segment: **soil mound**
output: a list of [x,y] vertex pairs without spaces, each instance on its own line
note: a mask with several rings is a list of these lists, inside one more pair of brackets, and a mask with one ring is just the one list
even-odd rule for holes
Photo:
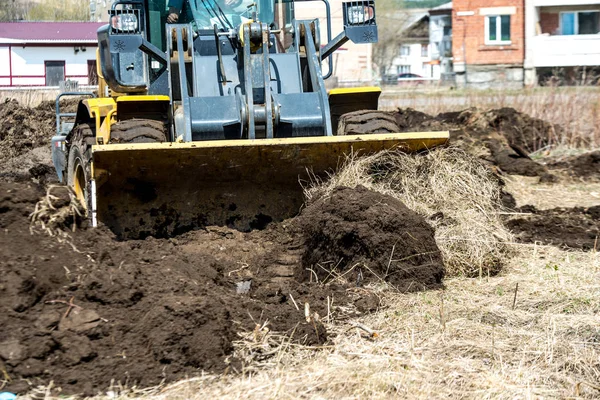
[[337,187],[329,196],[316,200],[305,208],[297,220],[306,238],[306,250],[303,256],[304,264],[311,267],[309,271],[302,271],[308,280],[313,273],[321,281],[329,281],[341,276],[351,282],[386,281],[402,291],[420,290],[440,286],[444,273],[444,267],[441,255],[434,238],[434,231],[421,216],[410,210],[400,201],[390,196],[368,190],[360,186],[355,188]]
[[[34,108],[23,106],[13,99],[8,99],[0,104],[0,180],[7,181],[28,181],[33,179],[35,182],[44,184],[57,182],[57,178],[52,164],[50,143],[52,136],[56,133],[55,101],[44,101]],[[61,112],[75,112],[80,98],[66,98],[61,100]]]
[[538,243],[558,246],[564,248],[587,250],[597,249],[600,235],[600,206],[585,208],[580,207],[570,208],[558,208],[547,210],[539,210],[532,206],[528,205],[520,207],[517,211],[526,214],[507,221],[506,226],[516,234],[517,240],[527,243]]
[[10,158],[18,156],[37,147],[44,146],[49,147],[50,140],[55,131],[55,113],[46,107],[38,108],[31,108],[22,106],[15,100],[8,99],[4,103],[0,104],[0,162]]
[[547,169],[529,158],[529,153],[547,144],[545,140],[560,128],[539,119],[532,118],[511,108],[507,108],[485,111],[475,108],[468,109],[458,112],[442,113],[435,117],[409,108],[398,110],[392,113],[396,120],[400,131],[433,131],[446,130],[450,131],[451,143],[478,157],[488,164],[499,169],[505,173],[529,176],[543,176],[548,175]]
[[594,151],[575,156],[562,160],[549,163],[548,168],[552,170],[558,170],[563,172],[572,177],[597,180],[600,179],[600,151]]
[[32,179],[41,183],[50,183],[57,181],[51,159],[50,140],[55,131],[55,112],[48,107],[29,108],[21,105],[15,100],[9,99],[0,104],[0,180],[7,181],[28,181]]

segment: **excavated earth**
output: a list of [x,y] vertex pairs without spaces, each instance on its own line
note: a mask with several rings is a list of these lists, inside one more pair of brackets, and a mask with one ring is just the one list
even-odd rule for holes
[[[55,180],[48,143],[55,129],[53,101],[31,109],[10,100],[0,105],[0,331],[0,390],[23,394],[36,386],[52,383],[55,393],[91,395],[108,390],[111,382],[129,386],[145,387],[184,378],[205,371],[242,371],[247,361],[238,351],[242,337],[256,337],[257,325],[291,337],[294,342],[318,348],[331,340],[322,321],[330,311],[338,318],[350,318],[379,308],[378,298],[362,286],[384,282],[401,291],[441,288],[445,270],[429,224],[396,199],[361,188],[337,188],[330,196],[310,202],[297,217],[246,233],[223,227],[209,226],[168,238],[120,241],[106,228],[88,229],[78,216],[65,218],[49,235],[39,223],[32,226],[30,216]],[[401,131],[450,129],[454,143],[474,153],[500,173],[536,174],[547,179],[552,172],[527,157],[529,150],[542,146],[545,130],[559,128],[508,109],[488,111],[472,110],[432,117],[410,109],[392,113]],[[595,243],[598,215],[596,208],[546,211],[524,208],[507,223],[523,242],[537,241],[564,246],[588,249]],[[68,193],[60,189],[53,189],[55,213],[69,206]],[[308,319],[305,314],[305,303],[311,307]]]

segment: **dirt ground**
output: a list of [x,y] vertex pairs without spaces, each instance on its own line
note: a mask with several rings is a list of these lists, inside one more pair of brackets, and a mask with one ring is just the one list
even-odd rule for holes
[[[38,223],[32,231],[30,215],[55,179],[50,160],[49,140],[54,131],[53,103],[29,109],[10,101],[0,104],[0,284],[0,371],[4,379],[1,390],[20,393],[53,381],[56,393],[94,395],[116,381],[128,386],[146,387],[176,380],[205,371],[238,373],[248,360],[235,353],[235,342],[248,333],[259,337],[265,328],[292,337],[293,342],[317,348],[328,343],[328,333],[321,321],[330,317],[330,303],[344,304],[342,319],[377,310],[379,298],[362,286],[383,281],[401,291],[440,288],[445,270],[429,224],[397,200],[368,190],[341,188],[329,198],[310,203],[297,217],[246,233],[223,227],[210,226],[169,238],[119,241],[106,228],[88,229],[80,225],[74,234],[69,223],[62,227],[64,234],[50,237]],[[508,109],[485,111],[473,109],[434,117],[408,109],[393,113],[401,131],[450,129],[453,143],[477,155],[499,174],[535,175],[546,181],[565,170],[587,179],[590,168],[570,168],[586,161],[568,160],[559,165],[542,166],[529,158],[526,153],[542,144],[546,131],[559,128]],[[593,249],[599,232],[597,207],[543,210],[522,206],[507,216],[507,224],[522,242],[539,242],[572,248]],[[254,350],[253,358],[268,357],[272,348],[262,347]]]

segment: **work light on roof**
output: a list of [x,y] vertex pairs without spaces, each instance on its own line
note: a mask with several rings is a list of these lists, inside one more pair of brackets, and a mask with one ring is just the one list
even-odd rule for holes
[[133,32],[137,31],[138,27],[138,20],[137,16],[133,13],[124,13],[122,14],[118,14],[112,17],[111,21],[111,25],[113,29],[120,31]]

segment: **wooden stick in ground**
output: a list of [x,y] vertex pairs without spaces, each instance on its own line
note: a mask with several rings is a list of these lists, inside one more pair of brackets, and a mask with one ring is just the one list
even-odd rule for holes
[[515,288],[513,302],[512,304],[512,308],[514,311],[516,304],[518,290],[518,287],[519,285],[517,281]]
[[291,293],[290,292],[289,296],[292,302],[297,310],[300,311],[300,310]]
[[379,337],[379,334],[374,330],[370,328],[363,324],[359,323],[352,324],[354,325],[347,330],[355,329],[355,328],[363,331],[369,334],[370,337],[374,338]]

